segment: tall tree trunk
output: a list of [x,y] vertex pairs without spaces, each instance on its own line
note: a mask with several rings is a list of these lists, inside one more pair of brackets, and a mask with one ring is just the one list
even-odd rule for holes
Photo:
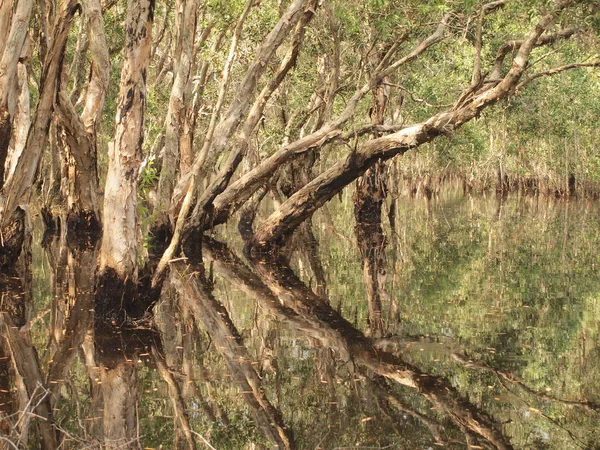
[[137,206],[138,171],[141,161],[141,150],[146,100],[146,90],[147,72],[151,47],[154,0],[129,0],[127,17],[125,27],[126,32],[123,65],[121,75],[120,90],[117,108],[115,139],[109,146],[109,162],[105,192],[103,222],[104,224],[99,262],[98,293],[100,301],[116,301],[119,305],[126,286],[132,287],[137,281],[138,269],[138,238],[139,230]]
[[[29,21],[33,6],[33,0],[20,0],[13,13],[13,0],[0,0],[0,190],[3,186],[4,168],[12,132],[12,119],[8,103],[11,92],[15,85],[14,82],[17,76],[17,69],[20,57],[26,40]],[[0,226],[6,223],[2,219],[3,215],[0,208]]]
[[165,125],[165,144],[155,206],[155,214],[156,220],[153,226],[152,234],[157,238],[164,240],[171,235],[171,225],[168,215],[171,199],[176,181],[176,175],[179,164],[181,139],[186,126],[186,119],[188,112],[186,104],[189,108],[190,103],[186,96],[190,95],[188,87],[194,56],[194,42],[196,33],[197,17],[199,6],[199,0],[177,0],[176,5],[175,24],[177,34],[174,55],[174,78]]
[[90,78],[85,97],[83,112],[78,116],[64,85],[58,97],[58,104],[61,114],[61,124],[65,132],[66,140],[65,144],[69,184],[67,196],[67,228],[71,236],[80,231],[87,231],[97,234],[100,230],[100,217],[98,196],[97,151],[97,133],[101,119],[106,94],[108,87],[110,71],[110,62],[100,2],[96,0],[85,0],[82,5],[87,24],[91,57]]
[[[354,211],[356,222],[355,231],[362,259],[363,279],[367,293],[369,309],[369,334],[378,337],[383,336],[384,328],[382,316],[382,302],[381,295],[384,288],[385,272],[385,254],[386,240],[383,232],[381,218],[382,206],[387,194],[386,182],[387,174],[385,162],[378,162],[357,180],[354,202]],[[371,111],[371,122],[375,125],[384,125],[388,94],[386,86],[382,83],[373,90],[373,105]]]

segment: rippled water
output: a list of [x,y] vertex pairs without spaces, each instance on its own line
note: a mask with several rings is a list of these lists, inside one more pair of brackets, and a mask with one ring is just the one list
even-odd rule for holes
[[[466,197],[449,189],[437,200],[397,199],[394,224],[386,223],[386,261],[381,327],[373,330],[354,229],[350,199],[334,200],[315,216],[313,226],[327,286],[319,286],[310,261],[310,248],[300,242],[289,261],[246,260],[237,239],[223,231],[204,246],[205,270],[178,261],[153,315],[125,329],[93,321],[95,249],[68,249],[57,236],[41,247],[39,235],[34,234],[32,272],[33,299],[23,314],[27,324],[24,328],[9,313],[3,314],[0,330],[5,339],[0,354],[0,399],[2,414],[0,447],[38,448],[53,438],[43,434],[55,432],[60,448],[291,448],[314,449],[383,448],[416,449],[445,448],[600,449],[600,353],[599,346],[600,278],[598,274],[600,235],[599,209],[593,203],[530,198]],[[48,402],[55,428],[46,429],[38,406]],[[7,289],[3,301],[16,294]]]

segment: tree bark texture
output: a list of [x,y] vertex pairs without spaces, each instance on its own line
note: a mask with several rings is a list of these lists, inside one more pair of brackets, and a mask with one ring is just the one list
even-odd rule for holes
[[78,8],[77,3],[73,0],[62,0],[59,15],[54,29],[52,41],[46,57],[41,79],[41,91],[35,115],[29,131],[24,151],[16,163],[14,173],[6,182],[3,191],[4,199],[0,199],[0,223],[6,224],[19,204],[28,202],[29,193],[32,186],[42,153],[48,141],[48,132],[53,111],[56,95],[60,88],[60,78],[66,46],[74,15]]
[[138,237],[139,230],[137,206],[138,171],[141,161],[141,150],[146,100],[146,84],[152,36],[152,25],[154,10],[154,0],[129,0],[125,29],[126,33],[124,55],[117,108],[115,137],[109,148],[109,162],[105,192],[103,221],[104,225],[100,255],[99,268],[101,277],[110,270],[122,281],[136,282],[138,273]]
[[200,5],[198,0],[177,0],[175,7],[175,25],[177,33],[173,57],[174,61],[174,77],[165,124],[165,142],[155,208],[156,221],[154,235],[171,227],[167,214],[170,208],[171,199],[176,182],[177,169],[179,165],[180,151],[180,142],[183,137],[186,119],[189,113],[185,107],[191,105],[186,96],[191,94],[187,88],[189,82],[194,56],[194,44],[197,21],[197,13]]

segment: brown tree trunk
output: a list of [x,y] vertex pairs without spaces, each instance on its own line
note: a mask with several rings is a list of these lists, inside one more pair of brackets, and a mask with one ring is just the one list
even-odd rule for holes
[[[19,60],[26,41],[28,26],[33,6],[33,0],[20,0],[13,12],[14,2],[9,0],[0,0],[0,190],[3,186],[4,167],[8,153],[8,148],[12,133],[12,115],[9,106],[9,100],[15,85]],[[0,225],[6,224],[2,219],[2,214],[0,208]]]
[[[355,231],[362,259],[363,279],[366,288],[369,308],[369,334],[375,337],[382,337],[384,330],[384,325],[382,315],[382,292],[384,288],[385,274],[385,256],[386,240],[383,232],[381,218],[382,206],[387,195],[387,188],[386,184],[387,170],[384,162],[378,162],[357,180],[354,202],[354,211],[356,222]],[[373,105],[371,111],[371,120],[374,125],[384,125],[388,95],[386,86],[380,84],[373,91]]]
[[78,117],[63,82],[63,89],[59,94],[57,102],[61,113],[61,124],[65,132],[66,140],[64,147],[66,151],[65,161],[68,166],[67,170],[69,182],[67,197],[67,229],[70,237],[82,231],[91,232],[95,238],[100,230],[100,217],[98,196],[97,151],[97,134],[109,81],[110,63],[100,2],[96,0],[87,0],[82,3],[84,15],[87,22],[87,31],[91,56],[90,78],[85,97],[83,112]]
[[141,150],[146,100],[146,83],[152,37],[152,25],[154,10],[154,0],[129,0],[125,29],[126,33],[124,55],[117,109],[115,138],[109,147],[109,163],[105,191],[103,221],[104,224],[99,262],[98,289],[98,300],[119,305],[126,285],[131,287],[137,282],[138,270],[138,247],[139,229],[137,205],[138,171],[141,161]]

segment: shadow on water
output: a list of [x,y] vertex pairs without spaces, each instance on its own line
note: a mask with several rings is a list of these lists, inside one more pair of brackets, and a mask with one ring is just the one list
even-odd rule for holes
[[[349,212],[314,218],[314,229],[280,260],[249,253],[245,261],[229,245],[207,237],[203,243],[204,266],[174,260],[159,302],[150,310],[127,316],[128,321],[100,320],[95,295],[96,247],[71,245],[61,236],[46,238],[44,247],[32,247],[32,261],[1,273],[2,298],[0,318],[0,448],[179,448],[183,449],[276,448],[391,448],[598,449],[600,327],[598,321],[597,249],[600,241],[595,205],[509,198],[499,202],[449,195],[436,203],[395,204],[396,219],[387,233],[385,296],[381,298],[379,333],[374,333],[359,249],[348,245],[355,232]],[[304,248],[312,241],[320,247]]]

